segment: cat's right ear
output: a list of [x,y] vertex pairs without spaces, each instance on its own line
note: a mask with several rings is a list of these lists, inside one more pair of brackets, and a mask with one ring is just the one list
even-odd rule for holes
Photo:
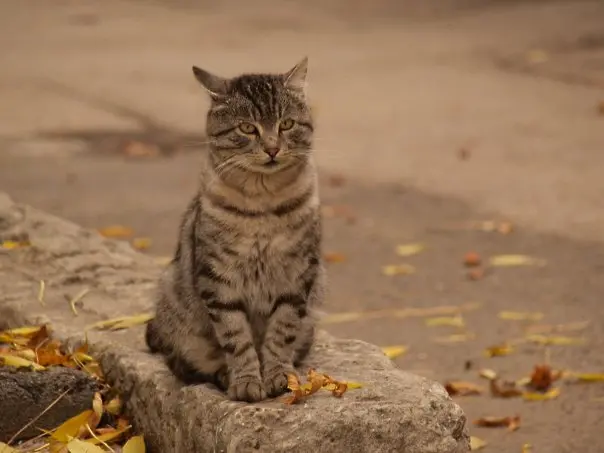
[[228,90],[228,80],[210,73],[207,71],[195,66],[192,67],[195,78],[204,87],[211,97],[215,100],[225,96]]

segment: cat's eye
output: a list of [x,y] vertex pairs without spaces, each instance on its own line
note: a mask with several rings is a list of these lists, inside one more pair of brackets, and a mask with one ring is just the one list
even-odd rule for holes
[[239,125],[239,128],[243,133],[248,134],[254,134],[257,132],[257,128],[253,124],[246,122],[244,122]]
[[280,123],[279,127],[281,131],[285,131],[291,129],[294,125],[295,124],[294,120],[290,119],[285,119]]

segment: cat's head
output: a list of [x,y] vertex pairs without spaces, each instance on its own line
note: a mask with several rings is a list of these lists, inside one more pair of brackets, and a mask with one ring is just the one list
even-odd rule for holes
[[287,168],[305,164],[309,159],[312,142],[313,127],[310,109],[306,102],[305,87],[307,68],[307,57],[290,70],[282,74],[245,74],[229,79],[223,78],[197,67],[192,67],[195,77],[211,96],[211,104],[207,117],[206,129],[214,164],[221,170],[227,171],[229,168],[267,174],[273,174]]

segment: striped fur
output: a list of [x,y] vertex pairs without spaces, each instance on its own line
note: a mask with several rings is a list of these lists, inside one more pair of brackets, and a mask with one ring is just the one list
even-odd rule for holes
[[212,99],[206,126],[211,148],[205,158],[199,191],[192,199],[183,217],[175,257],[160,280],[155,319],[147,325],[146,339],[151,351],[165,354],[167,363],[176,376],[187,383],[211,382],[227,392],[231,399],[251,402],[285,393],[287,385],[286,375],[305,357],[312,345],[316,319],[315,310],[322,300],[324,272],[321,260],[321,224],[316,171],[311,153],[313,126],[310,111],[305,101],[304,84],[306,65],[305,59],[288,73],[243,75],[228,81],[197,68],[193,71]]

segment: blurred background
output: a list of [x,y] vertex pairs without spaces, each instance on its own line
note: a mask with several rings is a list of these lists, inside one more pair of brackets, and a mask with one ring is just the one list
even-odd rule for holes
[[[490,367],[511,380],[530,374],[534,365],[548,360],[555,367],[590,372],[603,372],[604,207],[604,2],[591,0],[352,0],[210,1],[202,0],[129,1],[1,0],[0,5],[0,189],[15,199],[97,230],[120,226],[111,231],[161,261],[173,252],[180,215],[196,188],[199,157],[204,151],[204,124],[207,99],[191,74],[193,64],[227,77],[244,72],[285,72],[305,55],[309,56],[309,95],[316,114],[316,157],[320,166],[330,290],[325,310],[349,315],[327,317],[324,327],[334,334],[407,349],[393,361],[400,367],[440,381],[467,380],[483,384],[477,370]],[[566,386],[555,400],[529,403],[518,399],[497,399],[486,395],[459,399],[469,417],[522,415],[522,428],[516,431],[472,429],[489,443],[484,452],[520,452],[528,442],[536,452],[599,452],[604,424],[604,384]],[[527,341],[505,357],[486,358],[484,349],[525,335],[532,330],[582,338],[584,342],[547,346]],[[469,252],[488,264],[489,257],[512,254],[511,267],[470,266]],[[435,309],[398,319],[392,309]],[[454,315],[455,320],[427,320],[423,314]]]

